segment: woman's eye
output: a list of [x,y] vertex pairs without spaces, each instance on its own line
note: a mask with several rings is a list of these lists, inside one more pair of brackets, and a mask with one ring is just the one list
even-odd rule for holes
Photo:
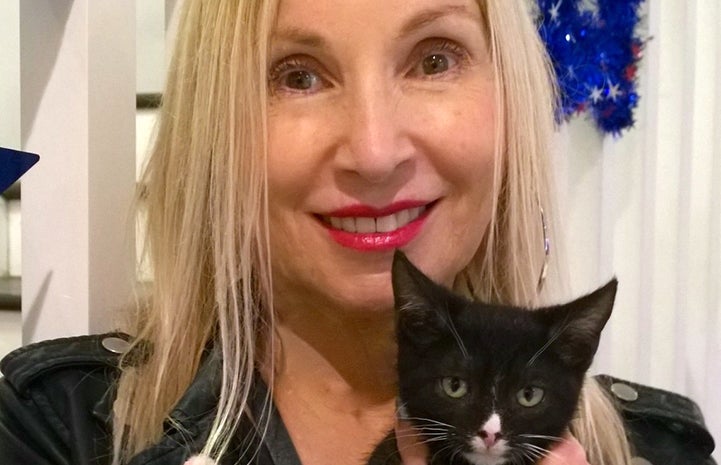
[[424,58],[421,64],[423,73],[425,75],[432,75],[442,73],[447,71],[452,65],[454,60],[445,55],[441,54],[433,54]]
[[422,43],[415,55],[415,62],[411,70],[411,75],[424,78],[430,78],[439,77],[444,74],[456,70],[464,61],[468,59],[468,53],[465,48],[452,41],[444,39],[428,39]]
[[532,386],[528,386],[518,391],[516,395],[518,403],[522,406],[528,408],[533,407],[537,405],[543,400],[544,396],[544,390],[540,388]]
[[303,91],[312,89],[318,81],[318,77],[306,70],[295,70],[287,73],[282,80],[282,84],[289,88]]
[[272,67],[269,73],[269,79],[271,90],[275,92],[301,93],[302,94],[315,92],[323,88],[326,84],[318,72],[305,63],[294,59],[283,61]]
[[465,380],[457,377],[447,377],[440,380],[440,386],[445,395],[454,399],[459,399],[465,396],[468,392],[468,386]]

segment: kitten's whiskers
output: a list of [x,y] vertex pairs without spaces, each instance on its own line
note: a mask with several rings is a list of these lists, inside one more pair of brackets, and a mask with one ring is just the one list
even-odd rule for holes
[[535,462],[542,458],[546,456],[545,450],[534,445],[529,443],[520,443],[519,448],[523,458]]
[[568,320],[570,315],[566,315],[562,325],[558,331],[552,335],[549,339],[529,360],[526,365],[526,367],[530,367],[543,352],[554,342],[558,339],[569,326]]
[[556,442],[560,442],[564,439],[563,438],[554,436],[543,435],[527,434],[520,434],[517,436],[532,439],[543,439]]
[[417,422],[419,426],[424,424],[424,423],[440,426],[446,427],[448,429],[455,429],[455,427],[449,424],[436,420],[428,418],[420,417],[408,417],[404,419],[414,422]]
[[[452,320],[449,315],[449,317],[447,321],[448,327],[458,346],[464,358],[467,359],[469,358],[469,354]],[[450,315],[448,307],[448,302],[446,302],[446,314]]]
[[434,463],[434,459],[442,452],[446,454],[448,458],[448,465],[457,463],[456,458],[464,452],[461,446],[456,445],[452,444],[448,444],[447,446],[442,448],[432,456],[428,462],[430,464]]
[[520,445],[529,452],[531,452],[535,455],[537,455],[536,459],[543,457],[552,456],[560,459],[560,456],[552,451],[530,443],[521,443]]
[[455,451],[451,454],[450,461],[449,463],[451,464],[455,463],[455,461],[456,457],[462,453],[464,451],[459,447],[457,447]]

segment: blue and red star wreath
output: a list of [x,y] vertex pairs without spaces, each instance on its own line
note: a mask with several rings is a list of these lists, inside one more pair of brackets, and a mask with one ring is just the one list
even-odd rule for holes
[[588,111],[601,131],[619,136],[622,130],[632,127],[634,123],[633,111],[637,104],[639,96],[636,90],[636,76],[638,63],[642,56],[645,40],[636,35],[636,27],[640,19],[640,7],[644,0],[538,0],[538,22],[540,34],[545,42],[555,68],[561,90],[563,119],[568,119],[574,115]]

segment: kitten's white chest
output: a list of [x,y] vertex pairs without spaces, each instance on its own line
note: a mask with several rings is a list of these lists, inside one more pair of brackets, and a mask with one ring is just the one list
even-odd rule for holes
[[467,460],[476,465],[500,465],[506,461],[505,457],[508,450],[508,444],[507,440],[503,438],[501,420],[500,416],[494,411],[488,419],[479,430],[476,435],[471,438],[469,444],[472,450],[463,454]]

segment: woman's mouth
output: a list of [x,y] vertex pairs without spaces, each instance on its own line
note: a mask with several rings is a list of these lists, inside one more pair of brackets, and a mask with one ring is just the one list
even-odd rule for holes
[[407,202],[403,204],[395,204],[381,210],[363,206],[352,206],[327,215],[319,216],[320,221],[328,230],[332,239],[342,246],[362,251],[386,251],[401,247],[409,243],[419,234],[434,203]]
[[402,210],[396,213],[380,217],[336,217],[330,216],[321,218],[326,224],[330,224],[332,228],[351,233],[360,233],[364,234],[375,233],[388,233],[403,227],[420,217],[427,209],[426,205]]

